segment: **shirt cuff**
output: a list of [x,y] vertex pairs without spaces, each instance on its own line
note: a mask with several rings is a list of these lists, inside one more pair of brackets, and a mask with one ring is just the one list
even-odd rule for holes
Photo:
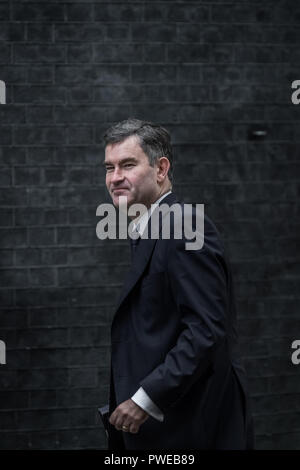
[[134,402],[150,415],[154,418],[161,422],[164,420],[164,415],[147,394],[141,386],[138,390],[131,398]]

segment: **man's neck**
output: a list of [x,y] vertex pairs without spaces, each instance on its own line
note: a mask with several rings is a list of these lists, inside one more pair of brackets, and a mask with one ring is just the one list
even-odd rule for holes
[[146,226],[151,215],[153,210],[154,210],[156,205],[162,200],[170,193],[173,192],[169,189],[161,195],[159,196],[157,200],[153,202],[146,212],[145,212],[140,216],[134,219],[133,222],[133,229],[135,230],[136,227],[139,226],[139,230],[140,234],[142,234]]
[[150,209],[152,204],[156,204],[159,201],[165,196],[172,191],[172,187],[170,187],[165,189],[164,189],[159,192],[154,201],[151,202],[149,206],[147,205],[148,210]]

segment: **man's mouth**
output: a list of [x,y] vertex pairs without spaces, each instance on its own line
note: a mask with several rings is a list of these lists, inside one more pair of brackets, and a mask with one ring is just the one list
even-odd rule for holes
[[128,188],[116,188],[111,191],[114,193],[120,191],[128,191]]

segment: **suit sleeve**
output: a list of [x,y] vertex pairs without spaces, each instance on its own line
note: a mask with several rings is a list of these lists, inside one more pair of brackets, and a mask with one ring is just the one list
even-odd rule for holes
[[176,307],[180,313],[180,332],[175,345],[166,355],[164,361],[139,383],[149,396],[164,413],[186,394],[194,383],[204,376],[213,365],[216,351],[226,338],[227,306],[227,269],[224,261],[222,248],[215,230],[211,228],[205,235],[205,242],[202,250],[185,250],[185,239],[179,240],[170,240],[169,246],[167,275],[172,295],[175,299]]

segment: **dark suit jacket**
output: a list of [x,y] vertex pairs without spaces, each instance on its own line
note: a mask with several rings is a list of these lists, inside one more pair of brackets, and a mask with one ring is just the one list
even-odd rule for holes
[[[185,239],[155,240],[140,240],[134,260],[122,291],[112,323],[111,336],[111,369],[110,414],[117,405],[131,397],[141,386],[164,414],[164,421],[160,422],[151,417],[141,425],[138,434],[122,433],[126,449],[244,449],[253,447],[253,436],[245,373],[237,354],[236,313],[231,275],[217,231],[210,219],[205,215],[205,235],[203,248],[196,251],[185,250]],[[172,192],[161,201],[169,205],[179,201]],[[113,432],[109,448],[114,449]]]

